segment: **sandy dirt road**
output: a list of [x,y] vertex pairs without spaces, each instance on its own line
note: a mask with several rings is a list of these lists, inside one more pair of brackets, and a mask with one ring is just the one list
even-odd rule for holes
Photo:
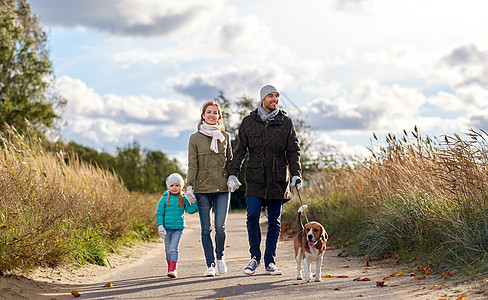
[[[30,276],[32,279],[17,277],[0,277],[0,299],[74,299],[72,291],[78,291],[80,295],[78,299],[254,299],[440,299],[455,299],[464,292],[466,299],[486,299],[488,294],[484,295],[478,289],[476,294],[466,286],[447,281],[438,275],[429,275],[422,278],[415,276],[390,276],[401,271],[407,275],[408,271],[399,266],[388,266],[381,262],[367,266],[360,259],[340,256],[340,250],[327,250],[322,267],[322,274],[333,276],[323,278],[321,282],[306,283],[302,280],[296,280],[296,264],[293,257],[293,241],[289,239],[281,239],[278,246],[277,265],[284,271],[282,276],[265,275],[263,264],[254,276],[247,276],[241,273],[249,260],[245,215],[241,213],[230,213],[227,225],[227,245],[224,256],[228,266],[228,273],[214,277],[204,277],[206,269],[200,238],[198,214],[187,216],[188,227],[184,232],[180,245],[180,257],[178,265],[178,278],[174,279],[166,277],[166,263],[163,254],[164,243],[151,243],[137,246],[121,256],[112,258],[112,268],[93,266],[76,270],[41,270]],[[385,287],[378,287],[375,281],[384,281]],[[354,281],[355,277],[363,279],[367,277],[371,281]],[[264,238],[266,223],[262,223]],[[105,286],[110,282],[112,286]]]

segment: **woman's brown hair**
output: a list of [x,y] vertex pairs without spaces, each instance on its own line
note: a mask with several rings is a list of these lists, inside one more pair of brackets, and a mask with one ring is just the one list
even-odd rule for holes
[[224,122],[223,122],[221,106],[220,106],[219,102],[218,102],[214,100],[209,100],[211,101],[207,101],[202,107],[201,114],[201,118],[198,125],[198,130],[199,130],[201,125],[204,121],[203,116],[208,106],[212,106],[212,105],[217,107],[219,114],[219,118],[217,122],[221,127],[221,131],[224,131],[225,129]]

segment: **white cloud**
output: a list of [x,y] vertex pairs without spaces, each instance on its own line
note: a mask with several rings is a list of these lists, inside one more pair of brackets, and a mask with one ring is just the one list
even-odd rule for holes
[[64,116],[72,134],[77,134],[88,140],[98,143],[106,141],[116,144],[120,141],[129,141],[148,134],[155,134],[155,137],[178,137],[182,132],[194,129],[199,117],[201,104],[197,102],[184,102],[180,100],[158,99],[145,96],[132,96],[122,97],[111,94],[99,95],[80,80],[62,76],[57,82],[56,87],[61,96],[65,97],[68,101]]
[[452,94],[442,91],[441,91],[435,95],[428,98],[428,102],[438,107],[439,110],[448,111],[457,111],[466,110],[467,108],[465,104],[459,98]]
[[264,54],[273,50],[274,46],[269,28],[263,21],[259,20],[255,15],[232,19],[230,20],[220,28],[218,34],[220,46],[223,50],[227,51],[232,54],[238,56],[242,54],[257,56]]
[[31,0],[32,7],[43,16],[42,22],[50,25],[71,28],[90,28],[110,34],[124,36],[143,36],[148,37],[163,36],[175,33],[199,23],[203,20],[209,20],[222,9],[223,0],[210,0],[206,1],[190,0],[186,1],[170,0],[161,1],[157,0],[147,0],[143,1],[133,0],[92,1],[88,0],[67,1],[61,0]]

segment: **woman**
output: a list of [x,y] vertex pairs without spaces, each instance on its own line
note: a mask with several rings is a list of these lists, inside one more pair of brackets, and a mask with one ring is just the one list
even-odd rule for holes
[[[217,269],[220,274],[227,273],[227,268],[223,258],[226,238],[226,222],[230,201],[230,195],[227,185],[227,164],[232,158],[231,143],[229,133],[225,133],[220,104],[215,101],[208,101],[202,106],[201,119],[198,125],[198,131],[191,136],[189,142],[188,158],[187,189],[186,194],[189,199],[196,196],[201,226],[202,244],[208,269],[205,276],[216,276],[216,270],[215,257],[217,258]],[[215,243],[215,255],[214,254],[214,245],[211,238],[212,224],[212,209],[214,213]]]

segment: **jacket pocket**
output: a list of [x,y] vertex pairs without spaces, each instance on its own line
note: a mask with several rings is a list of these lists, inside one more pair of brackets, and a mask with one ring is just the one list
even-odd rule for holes
[[278,167],[275,174],[277,182],[284,183],[288,182],[290,177],[287,166],[286,165],[284,166]]
[[262,147],[263,145],[263,134],[261,133],[256,133],[258,134],[253,134],[248,136],[248,141],[250,149],[251,148]]
[[249,165],[246,171],[246,181],[249,183],[256,183],[260,184],[264,183],[264,175],[263,171],[261,167],[249,167]]

